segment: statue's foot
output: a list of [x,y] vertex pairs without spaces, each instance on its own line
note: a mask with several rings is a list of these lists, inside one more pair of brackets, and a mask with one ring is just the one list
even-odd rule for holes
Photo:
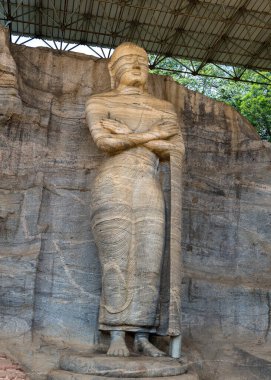
[[107,352],[107,354],[108,356],[125,357],[129,356],[130,354],[125,342],[125,332],[119,331],[111,331],[111,341],[110,346]]
[[156,357],[165,356],[166,354],[162,351],[157,348],[149,342],[148,338],[148,334],[146,334],[138,333],[137,335],[136,333],[134,345],[135,351],[141,352],[145,355],[147,356]]

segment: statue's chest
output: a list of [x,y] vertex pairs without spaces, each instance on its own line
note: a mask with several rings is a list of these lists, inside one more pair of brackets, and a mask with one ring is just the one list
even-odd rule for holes
[[166,113],[152,102],[148,102],[143,99],[139,99],[131,97],[123,97],[121,103],[117,100],[110,103],[108,109],[108,117],[124,123],[134,132],[144,132],[150,130],[153,125],[155,125],[162,120]]

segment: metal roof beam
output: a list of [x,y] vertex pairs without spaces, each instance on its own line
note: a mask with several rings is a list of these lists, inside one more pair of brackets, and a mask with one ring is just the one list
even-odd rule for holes
[[[175,28],[175,32],[171,37],[166,39],[161,45],[161,47],[160,51],[164,49],[162,49],[165,45],[167,48],[167,56],[171,56],[172,54],[172,49],[174,49],[176,43],[179,39],[185,29],[185,27],[188,21],[188,17],[186,15],[182,15],[182,18],[178,26],[178,27]],[[185,9],[188,14],[191,14],[197,4],[198,4],[199,0],[188,0],[189,3]],[[178,18],[179,14],[180,11],[181,13],[180,6],[179,9],[174,10],[174,16],[175,14],[174,20]],[[170,41],[169,45],[168,41]],[[174,21],[173,22],[174,25]]]
[[218,75],[206,74],[202,73],[198,74],[194,72],[191,72],[190,68],[186,67],[188,66],[182,65],[187,69],[185,70],[181,68],[179,69],[172,69],[165,67],[163,67],[155,68],[159,70],[159,72],[164,71],[166,76],[167,73],[180,74],[186,74],[196,76],[214,78],[219,79],[228,80],[236,82],[242,82],[250,84],[259,84],[264,85],[271,86],[271,80],[265,76],[261,75],[257,71],[251,70],[263,77],[265,80],[264,82],[255,80],[242,79],[242,76],[240,77],[233,76],[229,73],[218,66],[216,65],[218,67],[227,74],[229,75],[227,76]]
[[259,59],[259,57],[265,49],[266,49],[270,46],[271,42],[271,33],[268,37],[261,45],[253,54],[250,59],[245,66],[246,68],[250,68],[257,59]]
[[228,37],[228,35],[232,28],[235,24],[238,19],[243,15],[246,10],[246,7],[250,1],[251,0],[244,0],[241,5],[236,11],[229,19],[225,20],[225,24],[226,24],[221,34],[213,45],[209,47],[203,59],[202,58],[202,63],[199,67],[197,71],[199,72],[203,67],[206,63],[210,62],[217,51],[225,41]]
[[[271,27],[271,10],[268,6],[268,0],[260,0],[256,3],[246,0],[175,0],[169,1],[159,0],[83,0],[33,0],[29,1],[21,0],[1,0],[1,17],[0,22],[8,27],[13,34],[54,40],[57,47],[67,51],[66,43],[71,43],[112,48],[116,47],[121,41],[129,39],[136,43],[142,44],[147,51],[159,55],[154,61],[154,65],[161,64],[161,60],[166,63],[166,57],[179,57],[197,62],[196,66],[191,70],[200,72],[207,63],[211,62],[233,66],[246,67],[262,70],[271,70],[271,61],[268,54],[270,42],[266,36],[270,37]],[[240,76],[240,72],[236,72],[233,76]],[[91,15],[91,19],[86,16]],[[232,32],[234,27],[234,36]]]

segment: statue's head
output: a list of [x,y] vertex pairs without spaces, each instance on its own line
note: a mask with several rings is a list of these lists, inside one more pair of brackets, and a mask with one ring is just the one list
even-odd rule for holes
[[147,81],[148,73],[148,57],[146,51],[142,48],[132,43],[128,42],[124,42],[116,48],[112,55],[108,66],[111,78],[111,87],[114,88],[118,87],[120,83],[125,86],[145,87]]

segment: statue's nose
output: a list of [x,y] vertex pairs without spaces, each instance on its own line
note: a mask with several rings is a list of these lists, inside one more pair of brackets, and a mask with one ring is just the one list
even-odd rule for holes
[[140,63],[138,58],[135,58],[134,62],[133,63],[133,68],[140,69],[141,67],[140,68]]
[[135,57],[134,60],[134,66],[140,67],[139,57]]

